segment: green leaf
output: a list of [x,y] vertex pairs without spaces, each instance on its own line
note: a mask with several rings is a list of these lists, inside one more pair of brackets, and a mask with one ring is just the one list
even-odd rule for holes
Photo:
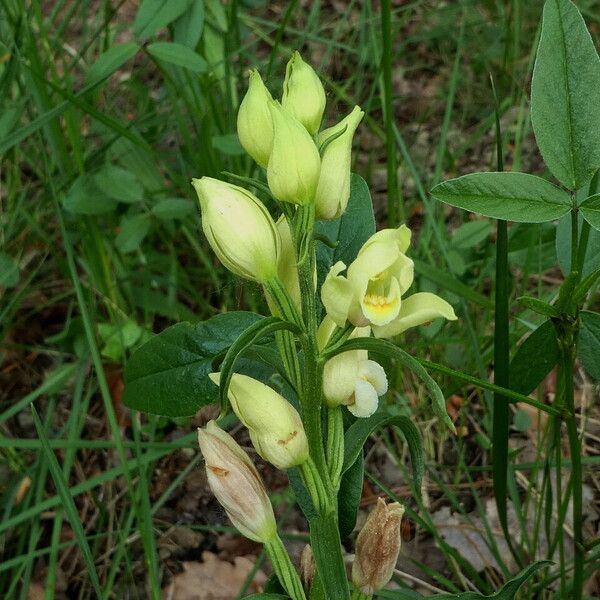
[[336,522],[334,512],[326,515],[318,515],[310,521],[310,540],[318,572],[322,575],[322,581],[327,598],[340,600],[349,598],[349,593],[345,567],[340,550],[341,543],[339,531]]
[[166,2],[163,0],[142,0],[141,4],[138,9],[133,26],[133,30],[137,37],[142,38],[150,37],[182,15],[187,9],[191,0],[170,0]]
[[126,62],[135,56],[138,50],[138,46],[134,41],[121,44],[116,44],[98,56],[97,60],[89,67],[86,77],[86,84],[91,85],[104,79],[119,69]]
[[76,179],[66,195],[63,199],[63,204],[66,210],[76,214],[94,215],[112,212],[116,206],[116,202],[99,189],[93,176],[83,175]]
[[550,317],[558,317],[560,313],[557,307],[539,299],[527,296],[522,296],[516,299],[522,306],[538,314]]
[[[556,258],[563,274],[566,276],[570,273],[571,253],[571,217],[568,213],[559,222],[556,229],[556,238],[555,242],[556,252]],[[600,232],[595,229],[590,229],[586,253],[581,274],[584,278],[600,266]],[[583,216],[579,213],[578,225],[580,231],[583,223]]]
[[256,593],[258,594],[253,594],[249,596],[243,596],[244,600],[289,600],[289,596],[283,594],[267,593]]
[[539,177],[523,173],[509,172],[472,173],[470,174],[438,184],[431,191],[431,195],[441,202],[493,218],[519,222],[535,223],[549,221],[559,218],[571,209],[571,199],[568,193]]
[[510,364],[509,375],[510,388],[514,391],[524,395],[529,395],[543,380],[557,363],[559,358],[559,350],[554,327],[551,321],[547,320],[526,338],[517,350]]
[[130,171],[114,165],[108,164],[94,175],[94,184],[107,196],[115,200],[126,203],[132,203],[139,202],[143,197],[143,187],[135,175]]
[[576,6],[568,0],[547,0],[544,6],[541,36],[536,57],[531,88],[531,119],[538,146],[546,164],[554,176],[566,187],[573,190],[580,189],[600,165],[600,60],[584,21]]
[[600,266],[597,269],[593,271],[586,277],[577,284],[573,292],[570,302],[570,306],[574,309],[578,307],[592,287],[600,277]]
[[192,49],[195,49],[199,42],[203,32],[205,12],[204,7],[204,0],[192,0],[186,12],[177,19],[173,24],[173,40],[178,43],[187,46]]
[[194,214],[196,210],[196,206],[194,202],[190,200],[181,198],[168,198],[159,201],[152,209],[152,214],[161,219],[165,220],[176,219],[180,219]]
[[225,416],[228,406],[228,390],[236,363],[243,354],[262,337],[269,336],[278,331],[282,331],[286,330],[295,333],[300,333],[299,327],[293,323],[285,321],[277,317],[269,317],[260,320],[250,325],[247,329],[243,331],[235,341],[229,348],[220,367],[219,395],[221,410],[221,417]]
[[578,341],[578,356],[587,371],[596,381],[600,381],[600,314],[589,311],[580,312],[581,324]]
[[490,595],[485,595],[474,592],[467,592],[456,594],[443,594],[435,595],[428,597],[439,600],[514,600],[516,594],[521,587],[529,577],[539,569],[552,564],[550,560],[540,560],[528,566],[516,576],[508,581],[501,589]]
[[109,323],[102,323],[98,324],[98,332],[105,346],[100,350],[102,355],[116,362],[122,359],[126,350],[135,345],[143,334],[143,330],[134,320],[127,320],[125,323],[116,325]]
[[517,410],[513,416],[513,425],[517,431],[524,432],[528,431],[531,426],[532,420],[530,413],[524,410]]
[[199,408],[214,401],[218,388],[208,379],[208,374],[213,371],[212,362],[214,358],[228,348],[242,332],[262,317],[250,312],[231,312],[218,315],[206,321],[194,324],[183,322],[168,328],[141,346],[128,361],[125,371],[125,388],[123,398],[125,405],[140,411],[172,417],[190,416],[196,413]]
[[338,521],[340,537],[343,541],[351,535],[355,527],[362,493],[364,476],[364,463],[362,451],[358,456],[354,462],[344,473],[341,480],[338,495]]
[[0,288],[10,288],[14,287],[18,284],[20,276],[18,263],[14,258],[4,252],[0,252]]
[[339,219],[330,221],[318,221],[315,226],[315,234],[324,236],[337,244],[334,250],[321,244],[317,244],[317,267],[319,284],[323,281],[331,266],[338,261],[342,261],[348,266],[355,258],[365,241],[376,232],[375,221],[373,213],[373,206],[368,186],[364,180],[354,172],[351,177],[351,184],[350,195],[346,211]]
[[489,238],[491,231],[491,223],[486,220],[478,220],[465,223],[462,225],[453,233],[451,242],[453,247],[457,249],[470,249],[480,244]]
[[185,68],[195,73],[202,73],[208,71],[208,66],[205,60],[198,54],[187,46],[173,42],[156,42],[147,46],[147,51],[156,59],[181,67]]
[[139,214],[134,216],[124,218],[121,224],[121,229],[115,239],[115,244],[120,252],[125,253],[131,252],[139,248],[143,240],[149,232],[151,223],[147,214]]
[[424,471],[424,460],[422,440],[418,429],[409,417],[389,414],[385,409],[377,412],[370,417],[356,420],[347,430],[345,434],[344,459],[342,472],[346,472],[361,454],[362,449],[367,439],[372,433],[390,425],[394,425],[400,429],[406,440],[410,453],[416,490],[420,490]]
[[240,156],[246,153],[240,142],[238,136],[234,133],[217,136],[212,137],[212,146],[224,154],[231,156]]
[[600,231],[600,194],[596,194],[589,197],[580,205],[579,210],[587,222],[596,230]]

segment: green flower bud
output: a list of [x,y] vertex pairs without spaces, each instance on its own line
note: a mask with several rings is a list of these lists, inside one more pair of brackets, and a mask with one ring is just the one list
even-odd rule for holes
[[[250,377],[240,374],[233,374],[228,391],[228,398],[235,413],[243,424],[247,427],[253,444],[260,456],[280,469],[287,469],[304,463],[308,458],[308,443],[300,416],[294,407],[284,398],[270,387]],[[220,379],[219,372],[208,375],[214,383],[218,384]]]
[[371,596],[384,587],[391,579],[399,554],[401,543],[401,523],[404,512],[404,507],[398,503],[392,503],[387,505],[383,499],[379,498],[376,506],[369,515],[356,540],[356,553],[352,571],[352,580],[354,584],[364,595]]
[[319,129],[322,119],[326,102],[325,91],[319,78],[311,66],[303,61],[299,52],[295,51],[288,63],[286,69],[286,74],[283,87],[282,105],[289,112],[301,123],[311,135],[315,135]]
[[267,178],[269,187],[274,196],[281,201],[297,204],[308,204],[313,201],[319,177],[320,167],[320,157],[315,143],[301,123],[288,112],[276,101],[269,103],[274,129],[273,145],[267,168]]
[[365,113],[356,105],[352,112],[336,125],[319,133],[316,144],[321,148],[325,143],[325,148],[321,160],[321,170],[315,198],[316,217],[320,219],[336,219],[344,213],[347,205],[350,193],[351,159],[352,142],[355,131]]
[[198,195],[202,216],[202,227],[206,237],[213,250],[224,266],[237,275],[249,279],[263,283],[276,276],[281,246],[280,236],[274,221],[265,207],[255,196],[243,188],[208,177],[193,179],[192,183]]
[[209,485],[219,502],[224,508],[234,526],[246,537],[255,541],[265,543],[276,537],[277,528],[272,506],[261,478],[249,457],[230,435],[218,427],[214,421],[210,421],[205,429],[198,429],[198,440],[206,465],[206,471]]
[[238,136],[241,144],[248,154],[261,166],[266,168],[269,160],[273,142],[273,124],[268,105],[272,98],[271,94],[265,86],[257,70],[252,70],[249,76],[249,85],[247,93],[242,101],[238,112],[237,125]]

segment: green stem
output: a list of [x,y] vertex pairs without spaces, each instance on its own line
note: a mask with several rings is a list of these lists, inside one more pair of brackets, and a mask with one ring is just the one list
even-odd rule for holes
[[322,514],[327,514],[331,507],[330,494],[323,481],[313,460],[310,458],[298,467],[306,487],[310,495],[314,505],[317,511]]
[[327,409],[328,422],[327,433],[327,454],[329,473],[334,490],[339,490],[340,481],[344,458],[344,437],[343,416],[341,406],[330,408]]
[[394,121],[392,94],[392,43],[391,20],[391,0],[381,0],[381,30],[383,46],[382,51],[383,91],[386,152],[388,209],[388,227],[397,227],[400,218],[404,221],[404,211],[398,189],[396,146],[393,129]]
[[279,536],[277,534],[274,539],[265,543],[265,548],[277,577],[287,593],[293,600],[307,600],[302,586],[300,578],[290,559],[289,555]]

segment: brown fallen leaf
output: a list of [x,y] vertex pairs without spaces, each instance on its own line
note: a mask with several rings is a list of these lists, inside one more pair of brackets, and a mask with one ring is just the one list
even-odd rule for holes
[[[184,571],[176,575],[171,582],[163,590],[163,600],[234,600],[238,595],[246,579],[254,567],[254,561],[247,557],[236,557],[233,563],[219,559],[215,554],[205,551],[202,555],[202,562],[183,562]],[[260,569],[256,574],[248,591],[252,593],[259,592],[267,578]]]

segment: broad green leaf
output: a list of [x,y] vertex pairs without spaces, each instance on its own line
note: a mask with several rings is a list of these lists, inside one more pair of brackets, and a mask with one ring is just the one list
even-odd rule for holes
[[109,156],[128,170],[133,173],[142,184],[145,189],[152,193],[162,192],[165,187],[165,183],[162,177],[160,169],[156,165],[156,157],[146,149],[135,145],[130,140],[123,138],[118,138],[109,149]]
[[528,336],[518,348],[510,364],[509,374],[510,388],[514,391],[528,396],[543,380],[557,363],[559,358],[559,350],[554,327],[551,321],[547,320]]
[[446,424],[451,431],[455,432],[455,428],[446,410],[444,396],[438,385],[419,362],[412,356],[389,341],[384,339],[366,338],[356,338],[348,340],[327,355],[328,358],[347,351],[364,349],[373,354],[387,357],[396,360],[406,368],[410,370],[418,377],[419,377],[428,390],[433,400],[432,408],[437,417]]
[[554,176],[566,187],[573,190],[581,188],[600,165],[600,60],[584,21],[576,6],[568,0],[547,0],[544,6],[541,36],[536,57],[531,88],[531,119],[538,146],[546,164]]
[[338,522],[341,540],[346,540],[352,533],[356,524],[360,501],[362,494],[364,475],[364,463],[362,451],[358,456],[354,462],[345,472],[342,477],[338,494]]
[[177,19],[173,24],[173,40],[190,48],[195,49],[199,42],[203,32],[205,12],[204,7],[204,0],[192,0],[186,12]]
[[571,199],[569,194],[539,177],[523,173],[503,172],[486,172],[470,174],[438,184],[431,191],[431,195],[441,202],[493,218],[518,222],[535,223],[549,221],[559,218],[571,209]]
[[365,442],[372,433],[390,425],[398,426],[406,440],[411,458],[415,488],[420,491],[424,469],[424,460],[422,440],[418,429],[409,417],[389,414],[386,410],[380,410],[370,417],[356,420],[347,430],[345,434],[343,473],[349,469],[360,455]]
[[578,356],[587,371],[596,381],[600,381],[600,314],[595,312],[587,311],[580,312],[581,322],[578,343]]
[[213,371],[212,363],[214,358],[228,348],[244,330],[262,317],[250,312],[231,312],[218,315],[206,321],[194,324],[183,322],[168,328],[148,341],[135,352],[128,362],[125,371],[125,386],[123,401],[129,407],[145,412],[172,417],[190,416],[196,413],[199,408],[215,400],[218,388],[208,379],[208,374]]
[[147,46],[147,52],[157,59],[181,67],[185,68],[195,73],[201,73],[207,71],[208,66],[205,60],[193,50],[186,46],[173,42],[156,42]]
[[600,194],[595,194],[586,199],[579,207],[580,212],[588,223],[597,230],[600,231]]
[[18,284],[20,276],[18,263],[14,258],[7,254],[0,251],[0,288],[10,288],[14,287]]
[[133,203],[138,202],[143,199],[143,187],[135,175],[131,172],[115,165],[107,164],[98,171],[94,176],[94,183],[105,195],[115,200],[126,203]]
[[126,350],[134,346],[140,339],[144,331],[134,320],[127,320],[125,323],[117,325],[109,323],[102,323],[98,324],[98,332],[104,344],[100,354],[116,362],[122,359]]
[[457,249],[469,249],[474,247],[487,240],[491,233],[491,223],[486,220],[475,220],[463,224],[453,233],[451,242],[453,247]]
[[138,50],[138,46],[134,41],[121,44],[116,44],[98,56],[97,60],[92,64],[88,70],[86,77],[86,83],[89,85],[97,82],[109,76],[117,70],[126,62],[135,56]]
[[123,253],[131,252],[138,249],[149,231],[151,223],[147,214],[139,214],[132,217],[125,217],[121,223],[121,229],[115,239],[115,244],[119,251]]
[[163,0],[142,0],[137,12],[133,26],[134,33],[140,38],[147,38],[152,36],[166,26],[174,21],[186,11],[190,3],[190,0],[170,0],[166,2]]
[[161,219],[167,220],[186,217],[194,214],[197,209],[195,203],[190,200],[182,198],[168,198],[159,201],[152,209],[152,213],[157,217]]
[[335,249],[329,248],[321,243],[317,244],[317,267],[319,284],[323,281],[331,266],[338,261],[342,261],[348,266],[355,258],[365,241],[375,233],[375,222],[371,197],[367,183],[358,175],[353,173],[351,177],[351,185],[350,196],[346,212],[337,220],[316,222],[315,233],[324,236],[336,244]]
[[342,600],[349,598],[349,592],[345,566],[340,551],[341,541],[339,531],[337,526],[334,511],[326,515],[316,515],[310,522],[310,539],[317,569],[322,576],[322,581],[327,598]]
[[97,185],[94,177],[87,175],[80,175],[75,181],[63,199],[63,204],[66,210],[76,214],[95,215],[114,211],[116,206],[116,202],[105,194]]

